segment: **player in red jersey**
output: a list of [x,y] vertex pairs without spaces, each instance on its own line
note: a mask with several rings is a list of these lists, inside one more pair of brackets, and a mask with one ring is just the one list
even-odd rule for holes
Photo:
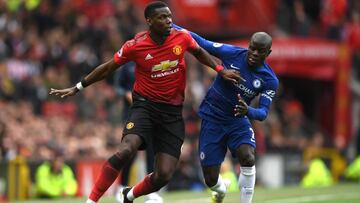
[[171,11],[164,2],[153,2],[146,6],[144,14],[150,30],[137,34],[133,40],[127,41],[111,60],[97,67],[75,86],[61,90],[51,89],[50,93],[63,98],[74,95],[85,87],[103,79],[110,74],[120,66],[132,60],[136,63],[135,74],[135,82],[133,92],[133,102],[123,134],[123,138],[118,151],[106,161],[86,203],[95,203],[114,182],[125,164],[136,154],[137,150],[145,148],[148,140],[152,140],[155,155],[154,172],[149,174],[140,182],[131,188],[126,188],[122,191],[124,203],[131,203],[137,197],[157,191],[168,183],[176,169],[184,136],[184,123],[182,115],[182,106],[184,95],[186,70],[184,60],[184,52],[188,51],[202,63],[216,70],[222,77],[230,82],[236,83],[240,78],[239,73],[234,70],[226,70],[221,65],[217,65],[210,55],[195,42],[187,31],[179,31],[172,29],[172,20]]

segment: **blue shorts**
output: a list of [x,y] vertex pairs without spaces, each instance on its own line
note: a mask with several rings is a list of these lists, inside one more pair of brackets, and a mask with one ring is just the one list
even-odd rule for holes
[[202,166],[211,166],[220,165],[224,160],[228,148],[229,149],[233,157],[236,157],[236,151],[241,144],[247,144],[256,149],[255,135],[251,125],[249,121],[245,122],[244,121],[227,123],[222,124],[216,123],[203,119],[202,121],[199,142],[199,153],[200,161]]

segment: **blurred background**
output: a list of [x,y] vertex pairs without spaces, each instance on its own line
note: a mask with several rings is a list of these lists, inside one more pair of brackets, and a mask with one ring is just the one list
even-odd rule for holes
[[[143,16],[143,9],[150,0],[0,0],[0,201],[34,198],[36,171],[40,164],[61,156],[74,173],[78,186],[76,192],[77,197],[88,195],[103,161],[115,152],[121,140],[122,130],[128,107],[126,95],[128,81],[123,79],[124,74],[120,71],[71,98],[63,100],[48,95],[50,87],[61,88],[72,86],[98,65],[110,59],[126,40],[131,39],[135,33],[148,29]],[[347,181],[360,181],[360,153],[360,1],[353,0],[168,0],[174,22],[211,40],[246,47],[252,32],[265,31],[273,36],[273,51],[268,61],[280,79],[280,86],[268,117],[265,121],[253,123],[256,134],[257,150],[257,187],[282,187],[288,185],[300,185],[304,187],[325,186]],[[186,138],[178,170],[166,190],[204,190],[197,152],[197,148],[200,120],[196,113],[198,106],[215,76],[214,71],[204,68],[191,56],[187,56],[187,80],[186,99],[183,112],[186,124]],[[141,152],[132,170],[130,179],[135,183],[144,173],[144,157]],[[239,165],[229,157],[225,170],[238,175]],[[311,173],[312,166],[316,172]],[[112,194],[113,188],[107,193]]]

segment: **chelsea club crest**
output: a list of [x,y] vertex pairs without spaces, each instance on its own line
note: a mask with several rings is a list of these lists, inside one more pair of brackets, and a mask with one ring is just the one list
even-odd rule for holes
[[253,81],[253,86],[256,88],[260,88],[261,84],[260,80],[256,79]]

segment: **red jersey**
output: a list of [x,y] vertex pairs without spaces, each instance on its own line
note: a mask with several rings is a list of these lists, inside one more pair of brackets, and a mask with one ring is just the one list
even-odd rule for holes
[[167,38],[164,43],[160,45],[154,42],[149,35],[149,31],[137,34],[134,39],[127,41],[118,52],[114,54],[114,59],[117,64],[122,65],[130,61],[136,62],[135,75],[134,91],[150,101],[175,105],[182,105],[184,98],[184,92],[186,84],[186,70],[184,58],[185,51],[197,49],[198,45],[196,42],[187,31],[172,29],[170,34]]

